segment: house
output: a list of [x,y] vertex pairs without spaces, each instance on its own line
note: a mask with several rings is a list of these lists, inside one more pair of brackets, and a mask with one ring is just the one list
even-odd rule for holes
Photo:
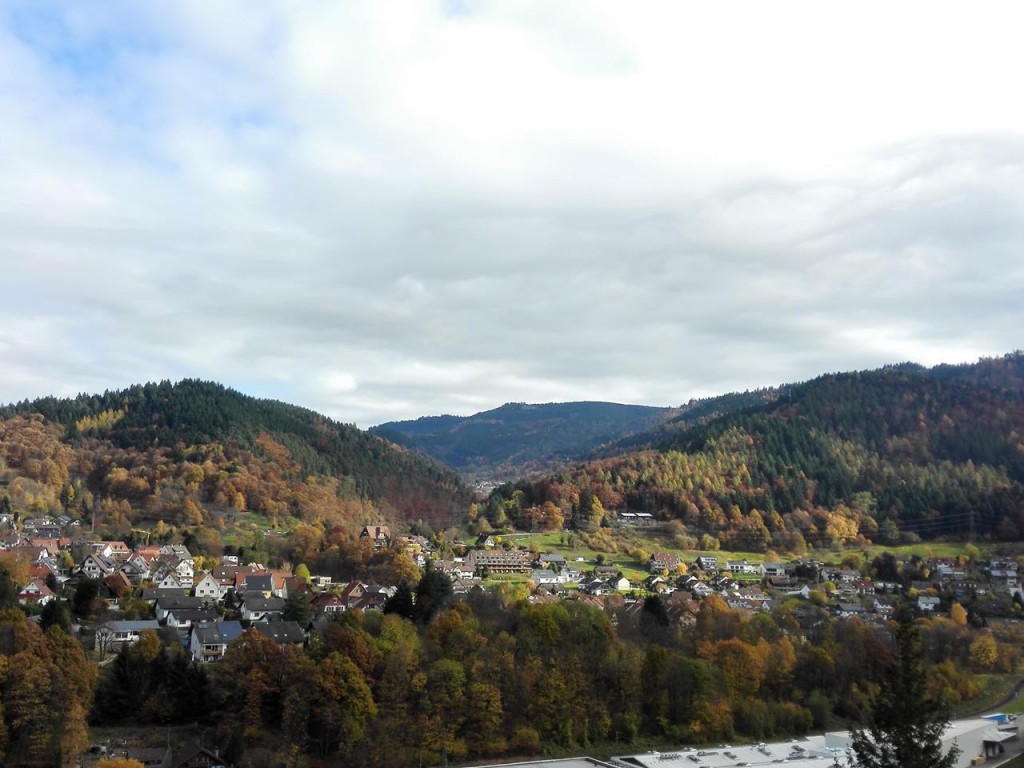
[[166,620],[166,626],[178,629],[189,629],[196,624],[201,623],[208,623],[216,621],[219,617],[218,612],[210,608],[178,608],[168,612]]
[[918,597],[917,604],[919,609],[924,612],[935,612],[940,607],[940,597],[922,595]]
[[175,752],[171,762],[167,768],[230,768],[229,764],[219,754],[219,750],[207,748],[193,743]]
[[365,593],[361,598],[350,605],[350,609],[361,612],[372,611],[383,611],[388,597],[386,593],[372,592]]
[[632,587],[629,579],[623,576],[619,576],[614,578],[608,582],[611,588],[616,591],[629,591]]
[[267,598],[274,596],[274,578],[272,573],[268,572],[264,573],[247,575],[245,580],[243,589],[246,596],[260,596]]
[[150,578],[151,572],[150,566],[147,560],[137,553],[133,553],[121,564],[121,570],[132,584],[138,584]]
[[883,598],[876,597],[873,602],[873,609],[875,613],[883,617],[890,617],[894,615],[895,611],[895,604],[890,600]]
[[389,528],[383,525],[374,525],[370,526],[365,526],[360,533],[360,538],[370,540],[373,544],[374,549],[381,549],[389,546],[391,535]]
[[60,527],[55,520],[48,518],[26,519],[23,524],[23,531],[25,535],[32,538],[47,539],[56,539],[60,537]]
[[342,589],[339,596],[347,607],[351,608],[362,598],[367,586],[360,581],[355,580],[345,585]]
[[254,622],[265,622],[279,616],[284,609],[286,603],[284,599],[275,597],[265,598],[259,595],[254,597],[247,596],[242,602],[241,617],[243,621]]
[[837,582],[843,584],[852,584],[861,579],[861,575],[857,571],[850,569],[841,569],[837,574]]
[[397,535],[393,537],[393,543],[413,556],[431,552],[433,547],[428,539],[423,536],[409,533]]
[[210,573],[213,579],[217,581],[221,586],[224,593],[231,589],[235,589],[237,585],[238,575],[244,573],[258,572],[263,570],[263,566],[252,563],[245,566],[240,566],[235,563],[223,563],[220,565],[214,566]]
[[582,577],[582,572],[578,569],[571,566],[567,566],[561,570],[561,574],[564,578],[566,583],[570,583],[579,582]]
[[839,603],[836,609],[836,615],[842,618],[847,618],[853,616],[860,616],[867,613],[867,608],[863,605],[859,603]]
[[561,576],[553,571],[542,568],[538,568],[531,571],[530,579],[537,586],[548,584],[556,584],[561,583]]
[[563,555],[552,553],[541,553],[537,559],[537,564],[542,568],[562,568],[566,565],[566,561]]
[[189,650],[192,659],[197,662],[204,663],[216,662],[222,659],[230,643],[242,634],[243,629],[239,621],[221,621],[215,622],[193,624],[190,637]]
[[794,588],[797,582],[788,575],[784,575],[780,576],[776,576],[768,577],[769,586],[773,589],[780,590],[788,590]]
[[695,581],[689,589],[695,598],[702,599],[714,593],[714,589],[709,585],[696,579]]
[[204,600],[201,598],[180,594],[174,596],[166,597],[162,597],[156,601],[155,612],[156,619],[160,622],[166,622],[169,614],[174,611],[189,610],[196,610],[204,607]]
[[158,577],[153,579],[159,588],[168,589],[180,589],[185,592],[191,591],[192,583],[185,584],[178,575],[172,571],[164,570]]
[[186,590],[182,588],[170,588],[151,587],[142,589],[141,599],[144,601],[154,605],[162,599],[171,599],[189,596]]
[[707,572],[718,572],[718,562],[717,557],[711,556],[698,556],[695,561],[698,568]]
[[759,573],[761,569],[759,565],[749,563],[745,560],[731,560],[726,562],[726,570],[733,574],[755,574]]
[[765,562],[761,564],[761,572],[763,576],[769,578],[774,577],[785,576],[787,573],[787,564],[780,562]]
[[119,651],[122,646],[137,643],[143,632],[149,630],[156,632],[161,628],[157,620],[124,620],[122,621],[109,621],[99,626],[96,631],[95,638],[96,648],[102,653]]
[[870,580],[864,579],[858,579],[852,583],[851,587],[858,595],[867,596],[874,595],[875,591],[875,585]]
[[306,579],[299,576],[288,576],[281,579],[283,588],[278,596],[286,598],[298,594],[306,595],[310,600],[312,597],[312,591]]
[[487,534],[482,534],[477,539],[475,543],[475,547],[481,549],[492,549],[496,546],[497,542],[494,536]]
[[105,558],[120,561],[128,559],[133,552],[124,541],[102,541],[92,543],[91,547],[94,554],[98,554]]
[[314,615],[319,617],[334,615],[345,611],[348,606],[347,601],[339,594],[327,592],[323,592],[316,595],[311,603]]
[[618,514],[618,519],[622,525],[630,525],[634,526],[639,525],[645,526],[654,524],[657,521],[651,513],[641,512],[637,513],[631,512],[623,512]]
[[[466,595],[475,590],[482,590],[481,580],[473,578],[455,578],[452,582],[453,595]],[[559,587],[562,585],[545,585],[545,588],[550,588]]]
[[194,591],[194,595],[199,598],[214,601],[220,601],[226,594],[228,589],[221,584],[211,573],[208,572],[203,574],[199,580],[195,583]]
[[305,641],[305,634],[299,625],[293,621],[274,621],[270,622],[261,622],[255,624],[251,627],[262,635],[271,639],[281,645],[302,645]]
[[180,560],[188,560],[194,563],[194,557],[185,545],[177,544],[168,544],[160,547],[158,551],[158,556],[172,556]]
[[181,558],[176,555],[162,554],[151,566],[152,573],[151,578],[154,582],[162,584],[172,578],[178,585],[192,589],[194,581],[194,562],[190,554],[187,558]]
[[24,587],[19,592],[17,598],[19,603],[26,605],[35,605],[42,606],[54,600],[56,596],[47,586],[44,580],[37,577],[33,579]]
[[655,574],[648,577],[644,583],[644,588],[649,591],[661,594],[673,591],[671,584],[663,577],[657,574]]
[[675,572],[681,564],[680,558],[676,553],[662,551],[651,554],[649,560],[649,569],[651,573],[659,573],[663,571]]
[[103,579],[113,574],[118,570],[118,566],[114,562],[104,555],[95,553],[89,553],[82,562],[79,569],[82,574],[92,579]]

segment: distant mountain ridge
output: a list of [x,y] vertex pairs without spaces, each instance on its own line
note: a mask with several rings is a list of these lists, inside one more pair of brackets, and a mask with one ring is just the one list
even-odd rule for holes
[[445,415],[388,423],[371,428],[370,432],[424,453],[440,461],[468,478],[506,480],[588,456],[604,444],[653,428],[677,414],[678,409],[589,401],[539,404],[512,403],[467,417]]

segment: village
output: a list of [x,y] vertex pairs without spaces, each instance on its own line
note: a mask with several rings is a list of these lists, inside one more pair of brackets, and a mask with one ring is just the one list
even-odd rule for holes
[[[716,595],[731,609],[746,613],[768,612],[784,603],[794,607],[794,615],[810,621],[824,609],[836,617],[881,623],[892,617],[897,600],[909,598],[923,616],[948,616],[957,604],[985,605],[972,619],[976,625],[1015,621],[1023,595],[1016,558],[883,557],[873,576],[867,562],[859,569],[814,558],[759,562],[698,554],[689,559],[673,551],[654,551],[648,558],[644,580],[626,578],[619,566],[553,552],[537,552],[485,534],[470,544],[460,544],[464,555],[442,560],[428,538],[410,533],[393,534],[386,524],[364,526],[359,536],[375,549],[395,548],[407,552],[417,565],[448,575],[454,598],[497,584],[518,584],[533,603],[581,600],[619,617],[642,611],[646,597],[659,596],[671,623],[684,627],[695,623],[701,601]],[[209,569],[196,569],[196,559],[183,544],[143,544],[130,547],[123,541],[91,540],[73,519],[59,518],[25,519],[17,529],[8,521],[0,521],[0,564],[18,562],[24,583],[16,584],[17,600],[36,620],[49,602],[73,599],[84,583],[95,585],[95,606],[73,624],[80,643],[102,663],[152,629],[167,643],[180,642],[195,662],[205,664],[221,660],[232,642],[249,627],[280,644],[303,645],[317,624],[344,612],[383,611],[400,585],[370,583],[356,579],[337,584],[329,577],[271,568],[227,554]]]

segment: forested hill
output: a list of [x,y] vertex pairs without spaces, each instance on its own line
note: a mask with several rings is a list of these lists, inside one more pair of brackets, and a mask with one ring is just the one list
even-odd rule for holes
[[371,431],[396,442],[419,450],[441,461],[466,476],[478,479],[509,479],[587,456],[604,443],[638,432],[649,430],[676,413],[672,409],[601,402],[573,402],[542,404],[509,403],[496,409],[465,417],[450,416],[426,417],[412,421],[392,422],[375,427]]
[[829,375],[791,387],[768,402],[670,432],[658,431],[640,439],[654,445],[652,449],[594,461],[535,482],[505,486],[496,492],[487,512],[493,519],[514,518],[551,502],[584,528],[596,526],[619,510],[647,511],[662,519],[681,522],[680,534],[742,549],[800,550],[808,544],[850,543],[862,538],[891,543],[906,537],[970,533],[1013,541],[1024,533],[1024,355],[1017,353],[967,366],[941,366],[930,370],[906,364],[877,371]]
[[652,429],[627,435],[596,449],[590,458],[612,457],[639,450],[651,448],[691,429],[696,426],[709,423],[726,415],[774,403],[789,392],[791,385],[778,386],[697,399],[692,399],[678,408],[673,409],[674,415]]
[[72,495],[75,508],[85,504],[106,512],[99,519],[127,524],[161,519],[169,524],[210,523],[229,511],[234,517],[250,512],[274,518],[291,517],[355,523],[377,519],[448,521],[464,514],[469,493],[455,474],[413,452],[309,410],[276,401],[253,398],[214,383],[186,380],[134,386],[125,390],[68,399],[46,398],[0,408],[0,456],[5,484],[14,502],[30,500],[40,511],[52,506],[55,497]]

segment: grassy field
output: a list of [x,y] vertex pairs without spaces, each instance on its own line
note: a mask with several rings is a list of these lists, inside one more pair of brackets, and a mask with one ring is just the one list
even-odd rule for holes
[[[640,549],[649,554],[655,551],[669,551],[678,554],[683,561],[689,565],[699,556],[715,556],[722,562],[728,560],[746,560],[752,563],[762,563],[766,557],[764,553],[721,550],[684,550],[674,546],[670,538],[655,532],[636,529],[622,529],[615,532],[614,541],[618,551],[600,551],[586,546],[578,535],[573,536],[567,532],[510,534],[499,538],[543,552],[562,554],[570,562],[582,568],[591,568],[601,555],[605,563],[619,567],[628,579],[645,578],[647,574],[646,563],[637,560],[629,554],[630,550]],[[960,542],[923,542],[899,547],[872,546],[865,548],[851,548],[843,550],[813,550],[807,555],[828,562],[838,563],[849,554],[857,554],[865,561],[869,561],[885,551],[902,558],[916,555],[925,558],[935,557],[954,558],[965,554],[965,544]],[[983,557],[987,555],[989,548],[983,544],[975,544]],[[790,556],[780,555],[783,560],[795,559]]]

